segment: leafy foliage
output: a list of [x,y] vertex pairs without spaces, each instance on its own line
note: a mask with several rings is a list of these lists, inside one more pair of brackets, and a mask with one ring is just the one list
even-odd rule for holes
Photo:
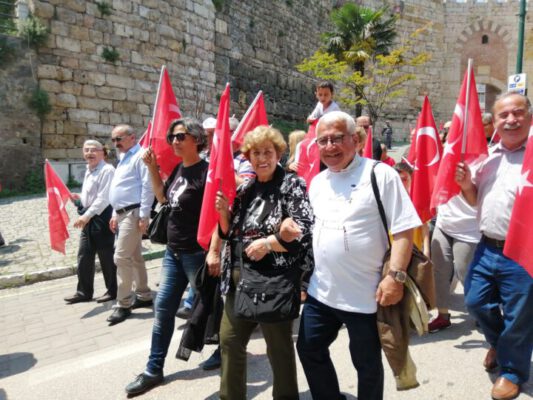
[[120,53],[117,51],[115,47],[104,47],[102,51],[102,57],[107,61],[112,63],[116,63],[116,61],[118,61],[120,57]]
[[316,79],[333,81],[339,89],[336,93],[336,100],[349,108],[366,106],[374,123],[378,120],[384,107],[394,99],[405,94],[405,83],[415,79],[415,74],[411,71],[429,61],[430,57],[429,53],[415,53],[415,39],[428,29],[428,24],[407,36],[387,54],[377,54],[366,61],[366,75],[359,70],[354,69],[348,61],[338,60],[335,55],[320,49],[296,67],[301,72],[310,72]]
[[214,6],[216,11],[218,12],[222,11],[224,4],[224,0],[212,0],[212,2]]
[[95,3],[102,17],[111,15],[112,11],[112,8],[110,4],[105,1],[101,1]]
[[2,0],[0,3],[0,33],[11,34],[16,31],[16,27],[14,22],[14,18],[7,17],[15,15],[14,14],[15,0]]
[[24,184],[21,189],[3,188],[0,192],[0,198],[6,198],[10,197],[30,195],[35,194],[41,194],[45,193],[46,189],[45,185],[43,168],[37,168],[29,170],[24,179]]
[[13,47],[9,44],[7,38],[2,36],[0,36],[0,66],[4,65],[10,59],[11,59],[15,52]]
[[29,46],[37,48],[43,44],[47,39],[49,32],[47,27],[41,22],[39,18],[30,15],[27,19],[20,21],[18,25],[18,35],[26,40]]
[[46,115],[50,112],[52,108],[50,104],[49,97],[48,93],[46,91],[39,88],[36,88],[32,93],[30,98],[28,102],[29,107],[34,110],[40,119],[43,120]]

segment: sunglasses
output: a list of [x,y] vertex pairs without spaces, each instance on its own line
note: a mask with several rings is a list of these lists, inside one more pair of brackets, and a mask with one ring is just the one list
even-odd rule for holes
[[183,142],[188,134],[189,133],[185,133],[182,132],[178,133],[168,135],[168,142],[171,143],[175,140],[176,140],[179,142]]
[[124,136],[118,136],[114,138],[111,138],[111,140],[113,143],[117,143],[123,140],[126,136],[126,135]]

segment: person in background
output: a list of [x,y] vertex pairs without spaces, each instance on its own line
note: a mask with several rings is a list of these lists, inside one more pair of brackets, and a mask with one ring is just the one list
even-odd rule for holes
[[446,121],[443,127],[443,129],[439,135],[440,139],[442,144],[445,144],[447,140],[448,133],[452,123],[452,121]]
[[389,120],[385,122],[386,126],[383,128],[382,133],[382,137],[385,137],[385,142],[387,150],[392,148],[392,141],[393,131]]
[[315,92],[315,96],[318,101],[316,106],[312,113],[307,117],[307,123],[311,124],[313,123],[325,114],[332,111],[336,111],[340,110],[338,104],[333,100],[334,92],[334,87],[332,83],[327,81],[321,81],[316,85]]
[[295,130],[290,133],[288,139],[289,154],[288,158],[286,162],[286,169],[293,172],[297,172],[298,168],[297,157],[296,159],[297,151],[299,154],[300,145],[299,147],[300,142],[305,138],[306,132],[302,130]]
[[[117,234],[114,256],[118,277],[117,302],[112,313],[107,319],[111,326],[123,321],[130,315],[132,309],[144,307],[151,307],[153,303],[151,291],[148,285],[148,280],[145,263],[142,253],[142,236],[148,229],[150,212],[154,197],[148,171],[142,160],[142,153],[141,146],[137,143],[135,133],[132,127],[128,125],[118,125],[112,130],[111,139],[119,154],[119,159],[109,191],[109,201],[114,210],[109,225],[112,232]],[[132,289],[134,284],[135,291],[132,296]]]
[[[372,158],[375,160],[381,160],[382,151],[381,144],[377,138],[373,137],[372,140]],[[356,119],[357,126],[362,127],[368,135],[368,131],[371,125],[371,120],[369,116],[363,115]],[[364,143],[362,143],[361,149],[364,149]]]
[[109,201],[109,190],[115,171],[112,165],[105,162],[105,153],[103,145],[95,140],[86,140],[83,145],[83,157],[87,164],[86,171],[80,195],[73,193],[71,199],[78,209],[79,217],[74,223],[74,227],[81,229],[79,247],[77,259],[78,263],[77,270],[78,282],[75,295],[63,299],[69,304],[92,300],[94,291],[95,259],[96,253],[98,255],[107,291],[95,300],[100,303],[116,299],[117,286],[116,266],[113,259],[114,249],[114,236],[109,227],[109,222],[113,211]]
[[216,126],[216,119],[212,117],[208,117],[203,121],[202,125],[206,137],[207,143],[204,149],[200,154],[201,158],[208,162],[209,162],[209,159],[212,142]]
[[500,138],[495,129],[492,114],[487,112],[482,114],[482,120],[485,137],[489,146],[491,146],[499,142]]
[[139,395],[164,382],[163,367],[174,330],[175,316],[185,289],[189,283],[193,284],[196,273],[205,260],[205,252],[197,242],[197,232],[208,168],[208,163],[200,158],[199,154],[206,144],[206,139],[200,122],[191,118],[182,118],[171,122],[167,134],[167,142],[173,149],[174,153],[183,160],[177,165],[167,181],[163,183],[159,175],[155,154],[150,148],[143,156],[143,160],[148,168],[156,197],[160,203],[170,202],[171,210],[168,221],[167,234],[168,242],[162,264],[160,285],[155,304],[155,315],[153,327],[150,354],[144,372],[138,375],[135,380],[125,387],[127,395]]
[[396,164],[396,162],[392,157],[388,156],[387,146],[385,144],[381,143],[382,154],[381,157],[381,161],[388,165],[392,167]]
[[493,108],[496,130],[502,140],[489,149],[489,155],[473,173],[466,163],[458,162],[455,178],[466,201],[472,206],[478,206],[477,218],[482,237],[477,247],[465,281],[465,305],[480,326],[490,347],[483,363],[486,370],[493,370],[499,366],[499,375],[492,387],[491,395],[494,400],[504,400],[513,399],[519,395],[521,384],[529,380],[533,342],[533,279],[523,267],[503,254],[504,247],[516,194],[523,183],[522,166],[532,118],[530,101],[527,97],[515,92],[508,92],[498,97]]

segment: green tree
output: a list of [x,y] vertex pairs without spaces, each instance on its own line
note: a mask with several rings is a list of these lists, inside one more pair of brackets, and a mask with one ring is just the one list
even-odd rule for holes
[[406,71],[414,71],[415,67],[425,64],[431,58],[428,53],[415,53],[415,41],[417,37],[427,30],[427,25],[404,37],[388,54],[377,54],[366,62],[366,75],[356,69],[347,61],[337,59],[336,55],[330,53],[323,49],[319,49],[310,57],[297,66],[299,72],[310,72],[316,79],[332,81],[339,89],[336,95],[336,99],[347,108],[356,109],[356,115],[359,116],[361,107],[366,106],[374,123],[379,119],[384,107],[394,99],[402,96],[405,92],[405,83],[415,79],[415,73]]
[[14,19],[14,14],[15,0],[2,0],[0,3],[0,33],[9,34],[13,34],[16,30]]
[[323,34],[322,38],[327,52],[334,55],[337,61],[344,61],[364,77],[365,71],[365,65],[368,60],[374,61],[378,55],[387,55],[397,35],[395,28],[396,16],[386,18],[387,7],[375,10],[352,3],[348,3],[331,13],[330,18],[333,25],[333,30]]

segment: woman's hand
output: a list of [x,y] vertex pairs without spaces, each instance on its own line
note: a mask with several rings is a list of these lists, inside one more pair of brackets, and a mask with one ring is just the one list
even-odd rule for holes
[[269,251],[269,249],[266,242],[267,238],[261,238],[253,241],[245,250],[245,252],[248,258],[253,261],[258,261],[262,259]]
[[151,149],[151,145],[144,153],[142,156],[142,159],[146,166],[147,166],[149,170],[157,170],[158,167],[155,153],[154,153],[152,147]]
[[302,233],[300,226],[291,218],[286,218],[282,223],[280,227],[280,236],[283,241],[287,242],[291,242],[301,237]]
[[223,191],[218,191],[216,195],[215,207],[218,213],[226,218],[229,217],[229,205],[228,198],[221,192]]

